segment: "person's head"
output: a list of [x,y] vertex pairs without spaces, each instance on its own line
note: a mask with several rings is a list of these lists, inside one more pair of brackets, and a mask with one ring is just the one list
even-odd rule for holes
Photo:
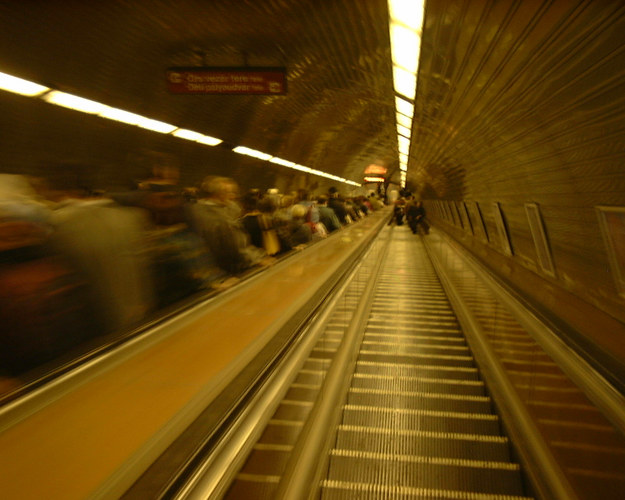
[[201,185],[201,188],[207,198],[221,204],[227,204],[234,201],[238,198],[238,184],[232,179],[227,177],[215,176],[210,176],[205,178]]
[[306,207],[302,206],[304,205],[297,204],[292,207],[291,215],[292,214],[292,219],[304,219],[306,215],[307,211]]
[[273,197],[269,196],[265,196],[259,201],[258,206],[259,211],[263,213],[271,214],[277,210],[277,205],[276,201]]
[[317,199],[317,204],[320,205],[324,206],[327,205],[328,200],[327,196],[323,195],[320,195]]
[[291,195],[286,195],[282,197],[281,202],[281,208],[285,209],[291,207],[294,203],[294,197]]
[[259,200],[257,194],[253,190],[249,190],[242,198],[241,203],[243,211],[247,213],[255,211],[257,208]]

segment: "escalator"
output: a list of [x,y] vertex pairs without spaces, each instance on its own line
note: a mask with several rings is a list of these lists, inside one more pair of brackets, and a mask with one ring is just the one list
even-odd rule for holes
[[[423,241],[403,227],[386,227],[358,268],[343,295],[336,304],[314,346],[223,497],[229,499],[297,498],[301,493],[285,484],[286,478],[299,477],[303,466],[297,463],[321,433],[329,441],[323,451],[316,484],[321,484],[320,496],[327,499],[380,498],[521,498],[527,496],[522,473],[447,297],[426,252]],[[324,393],[327,380],[337,374],[346,378],[339,400]],[[320,401],[332,415],[319,424],[319,412],[315,413]],[[364,320],[354,332],[354,320],[364,312]],[[353,348],[352,355],[342,352]]]

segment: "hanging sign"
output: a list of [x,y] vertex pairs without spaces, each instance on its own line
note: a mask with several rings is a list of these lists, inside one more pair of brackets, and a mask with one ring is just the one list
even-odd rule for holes
[[280,67],[191,67],[187,68],[170,68],[166,70],[167,89],[172,94],[254,94],[263,95],[267,94],[278,95],[286,94],[286,68]]
[[365,174],[369,174],[380,175],[384,176],[385,175],[387,171],[386,167],[380,165],[374,164],[369,164],[365,169]]

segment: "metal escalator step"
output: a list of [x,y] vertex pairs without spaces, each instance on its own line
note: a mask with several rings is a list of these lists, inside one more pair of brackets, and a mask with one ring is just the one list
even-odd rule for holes
[[363,374],[355,374],[352,380],[352,387],[363,389],[374,389],[388,391],[441,393],[462,395],[485,396],[485,388],[483,383],[479,381],[453,380],[443,378],[423,377],[382,376]]
[[[404,335],[418,334],[425,335],[444,335],[450,338],[454,337],[465,340],[459,327],[450,326],[442,327],[434,325],[422,325],[418,326],[408,325],[403,325],[400,332]],[[381,334],[397,333],[398,329],[396,325],[384,323],[374,325],[368,323],[365,334],[370,334],[383,333]]]
[[451,327],[456,327],[457,323],[456,321],[451,319],[423,318],[406,318],[392,317],[392,320],[381,317],[372,316],[369,320],[368,324],[373,327],[384,325],[394,325],[404,327],[411,327],[424,326],[448,328]]
[[331,363],[331,360],[327,359],[314,358],[310,357],[304,362],[303,368],[313,370],[322,370],[327,371]]
[[431,365],[408,363],[400,363],[393,360],[390,362],[381,362],[362,360],[357,361],[356,373],[371,374],[385,376],[419,376],[432,377],[461,380],[478,380],[479,375],[478,370],[474,367],[461,367],[455,366],[451,367],[443,365]]
[[352,452],[348,450],[333,450],[330,456],[329,481],[337,481],[357,483],[373,483],[413,488],[446,489],[495,495],[521,495],[523,492],[519,466],[515,464],[474,460],[463,460],[444,458],[434,459],[430,457],[393,455],[389,454]]
[[407,344],[416,344],[425,345],[429,344],[438,345],[461,346],[466,346],[465,338],[460,335],[456,336],[452,336],[417,334],[380,333],[367,331],[364,336],[364,342],[399,342]]
[[401,363],[411,363],[418,364],[425,363],[430,365],[447,366],[465,367],[469,368],[474,366],[474,359],[470,356],[431,354],[409,353],[390,353],[372,349],[364,350],[360,350],[360,359],[366,361],[371,361],[393,363],[391,362]]
[[389,391],[353,388],[348,392],[347,404],[389,407],[396,407],[402,409],[417,409],[441,411],[453,411],[471,413],[491,413],[492,404],[490,398],[479,396],[468,396],[431,393]]
[[223,500],[266,500],[274,497],[277,490],[280,476],[271,476],[242,473],[238,475],[225,496]]
[[370,452],[394,455],[425,456],[440,458],[474,460],[493,462],[510,462],[509,443],[507,438],[499,436],[459,433],[447,433],[413,430],[403,430],[355,426],[339,425],[335,448],[360,452]]
[[303,427],[303,421],[289,420],[282,420],[272,419],[265,428],[258,442],[258,443],[275,445],[293,445],[296,441]]
[[267,449],[255,447],[249,455],[242,471],[243,473],[250,474],[268,476],[281,476],[286,468],[289,459],[291,455],[292,450],[278,449]]
[[459,355],[470,356],[470,352],[467,346],[459,346],[424,344],[409,343],[397,341],[395,342],[387,342],[371,341],[365,339],[362,343],[362,349],[388,353],[395,353],[400,354],[411,353],[451,355]]
[[370,406],[345,405],[343,412],[343,424],[350,426],[376,426],[389,429],[406,430],[417,430],[444,433],[462,433],[486,435],[499,435],[501,431],[499,417],[493,414],[463,413],[420,410],[400,410],[396,408],[386,408]]
[[313,402],[290,400],[282,400],[273,416],[274,419],[279,420],[286,420],[304,422],[308,417],[313,407]]
[[321,386],[323,383],[326,375],[326,371],[318,370],[311,370],[301,369],[298,373],[295,379],[294,383],[299,385],[303,385],[314,386],[312,385]]
[[373,483],[353,483],[338,481],[323,481],[322,486],[322,500],[352,500],[356,498],[360,500],[481,500],[530,500],[530,497],[510,495],[497,495],[447,489],[440,489],[414,488],[395,485],[380,485]]

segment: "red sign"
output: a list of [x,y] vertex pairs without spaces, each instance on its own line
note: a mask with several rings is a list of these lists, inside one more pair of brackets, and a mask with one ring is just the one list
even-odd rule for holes
[[387,171],[387,169],[383,166],[378,165],[374,164],[369,164],[365,169],[365,174],[370,174],[385,175]]
[[271,94],[278,95],[286,94],[286,68],[269,68],[247,67],[238,68],[222,67],[195,67],[193,68],[169,68],[166,72],[167,85],[169,93],[184,94]]

